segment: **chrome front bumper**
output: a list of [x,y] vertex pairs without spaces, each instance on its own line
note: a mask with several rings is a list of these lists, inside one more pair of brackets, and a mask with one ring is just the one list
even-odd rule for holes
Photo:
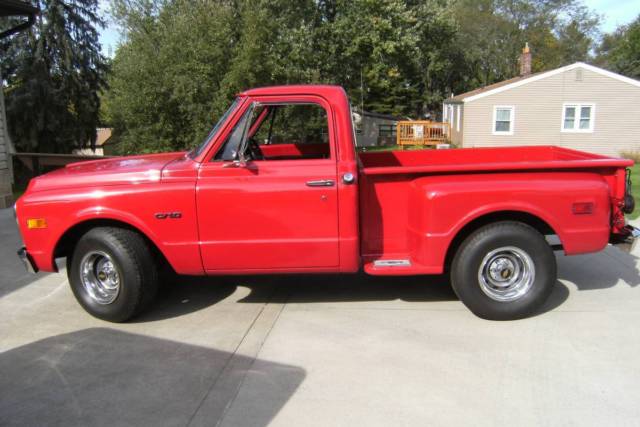
[[17,252],[18,256],[23,263],[25,267],[26,270],[30,273],[34,274],[38,272],[38,269],[36,265],[31,257],[27,251],[25,247],[23,247]]
[[617,235],[611,239],[610,243],[616,247],[628,253],[636,253],[636,249],[640,244],[640,229],[630,225],[628,225],[624,228],[629,232],[624,235]]

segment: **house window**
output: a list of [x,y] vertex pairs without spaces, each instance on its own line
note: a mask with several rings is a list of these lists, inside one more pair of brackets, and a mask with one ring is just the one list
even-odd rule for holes
[[395,137],[396,135],[396,125],[394,124],[379,124],[378,126],[379,136],[382,137]]
[[564,132],[579,132],[588,133],[593,132],[595,115],[595,104],[579,103],[566,103],[563,105],[562,126],[561,130]]
[[514,106],[494,106],[493,123],[493,135],[513,135],[514,125]]

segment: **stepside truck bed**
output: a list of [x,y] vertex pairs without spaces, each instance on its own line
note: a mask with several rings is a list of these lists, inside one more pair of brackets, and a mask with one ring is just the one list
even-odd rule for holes
[[[494,212],[510,212],[514,215],[529,215],[543,219],[549,227],[549,234],[558,234],[566,255],[600,251],[608,243],[611,230],[624,226],[624,218],[619,208],[623,204],[625,184],[625,168],[633,164],[631,160],[613,158],[552,146],[373,152],[360,152],[360,204],[361,246],[365,269],[371,274],[440,274],[449,260],[450,249],[460,242],[453,241],[463,226]],[[595,210],[590,215],[575,215],[576,195]],[[397,260],[402,260],[403,266],[389,268],[383,264],[392,264]]]
[[362,165],[361,172],[365,175],[378,175],[401,174],[432,173],[485,172],[524,170],[548,170],[610,168],[628,167],[634,164],[631,160],[612,158],[595,154],[553,146],[536,146],[538,147],[488,148],[480,148],[437,150],[396,151],[380,152],[364,152],[359,154]]

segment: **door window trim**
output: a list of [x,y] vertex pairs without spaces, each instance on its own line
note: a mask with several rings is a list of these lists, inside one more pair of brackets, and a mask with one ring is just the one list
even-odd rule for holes
[[[238,109],[223,131],[219,133],[220,136],[214,142],[204,158],[203,163],[219,164],[225,161],[213,161],[218,152],[223,149],[223,145],[237,124],[242,118],[248,109],[255,108],[256,105],[287,105],[298,104],[317,105],[325,110],[329,143],[329,158],[325,159],[295,159],[289,160],[297,162],[310,161],[335,162],[338,157],[337,138],[337,134],[335,128],[336,124],[330,104],[324,98],[314,95],[289,95],[285,96],[275,95],[264,95],[266,96],[247,97]],[[287,162],[287,160],[257,160],[254,162],[276,162],[280,163]]]

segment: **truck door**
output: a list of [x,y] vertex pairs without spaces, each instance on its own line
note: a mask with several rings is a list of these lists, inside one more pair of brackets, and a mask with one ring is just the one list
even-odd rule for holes
[[200,167],[197,189],[198,223],[204,269],[209,273],[241,271],[272,271],[337,270],[339,266],[338,215],[336,173],[335,133],[329,106],[322,98],[311,96],[297,96],[280,99],[273,97],[255,98],[243,105],[244,110],[216,150]]

